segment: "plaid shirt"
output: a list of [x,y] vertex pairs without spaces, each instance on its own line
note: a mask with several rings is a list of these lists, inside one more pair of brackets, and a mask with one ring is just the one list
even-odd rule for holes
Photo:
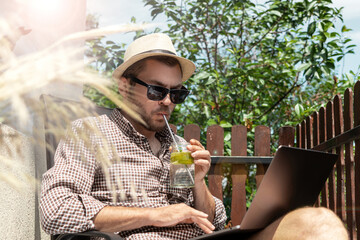
[[[131,124],[121,115],[120,110],[115,109],[110,116],[105,115],[95,118],[80,119],[72,123],[72,128],[68,130],[66,138],[61,140],[55,154],[55,165],[43,175],[43,179],[40,203],[41,221],[43,229],[50,234],[56,234],[70,232],[80,232],[95,228],[92,218],[105,206],[116,206],[148,208],[155,208],[177,203],[184,203],[190,206],[195,205],[191,189],[170,188],[169,183],[170,151],[171,137],[167,128],[155,134],[161,144],[161,149],[158,157],[153,154],[147,139],[135,130]],[[179,224],[173,227],[159,227],[147,226],[137,229],[119,232],[120,236],[129,239],[188,239],[205,233],[194,224]],[[215,215],[214,224],[217,229],[222,229],[226,220],[225,210],[222,202],[215,197]]]

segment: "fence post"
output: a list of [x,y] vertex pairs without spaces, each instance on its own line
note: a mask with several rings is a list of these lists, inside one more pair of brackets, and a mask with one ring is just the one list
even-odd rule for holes
[[[333,110],[333,102],[329,101],[326,106],[326,140],[333,138],[334,129],[334,125],[333,118],[334,117]],[[336,212],[336,197],[335,192],[336,194],[335,187],[335,169],[334,167],[332,171],[330,174],[328,179],[329,183],[328,187],[329,189],[329,208],[335,212]]]
[[[318,112],[314,112],[312,115],[313,122],[312,126],[312,130],[313,142],[312,140],[313,147],[317,146],[319,143],[319,114]],[[319,195],[315,204],[314,205],[314,206],[319,207],[320,205],[320,195]]]
[[301,146],[299,147],[304,148],[306,148],[306,138],[307,140],[306,131],[306,120],[303,120],[301,123]]
[[184,127],[184,139],[189,142],[191,138],[192,139],[195,139],[199,141],[200,141],[200,127],[198,125],[194,124],[189,124]]
[[[232,194],[231,213],[231,217],[232,225],[240,225],[241,222],[246,212],[246,191],[247,167],[245,164],[232,164],[232,171],[231,175],[232,179]],[[232,127],[231,136],[231,152],[232,156],[247,156],[247,128],[244,126],[237,125]]]
[[319,143],[319,116],[318,112],[315,112],[312,114],[313,122],[312,128],[313,132],[312,130],[313,140],[313,147],[317,146]]
[[[336,200],[336,207],[338,216],[344,221],[345,221],[345,210],[344,206],[345,202],[344,193],[345,195],[344,188],[344,152],[344,145],[341,146],[336,148],[336,152],[339,156],[339,158],[336,164]],[[337,136],[343,133],[343,120],[342,103],[340,95],[336,95],[333,100],[334,106],[333,105],[334,111],[334,126],[335,136]]]
[[[207,150],[210,152],[211,156],[223,156],[224,150],[224,132],[223,128],[217,125],[211,125],[213,126],[208,127],[207,134]],[[223,194],[222,185],[223,173],[221,164],[215,164],[217,165],[212,165],[210,169],[208,174],[209,188],[210,191],[213,195],[221,200],[223,200]]]
[[[357,239],[360,239],[360,168],[360,141],[359,139],[355,141],[355,159],[354,157],[355,163],[355,209],[356,219],[357,235]],[[360,125],[360,81],[359,81],[355,84],[354,91],[354,127],[356,127]]]
[[296,127],[296,145],[298,148],[302,148],[301,145],[302,138],[301,133],[301,124],[297,124]]
[[308,116],[306,119],[306,147],[307,149],[311,149],[313,146],[313,130],[312,132],[313,124],[313,120],[311,116]]
[[[270,131],[269,127],[263,126],[257,126],[255,129],[255,139],[254,144],[255,142],[254,150],[255,156],[270,156]],[[257,164],[257,169],[255,179],[256,179],[257,187],[258,188],[266,171],[267,167],[263,164]]]
[[[325,108],[323,107],[321,107],[319,111],[319,143],[322,143],[326,141],[326,119]],[[321,206],[328,208],[329,208],[328,197],[328,181],[326,181],[324,185],[324,187],[321,193]]]
[[286,127],[281,127],[279,131],[279,146],[282,145],[289,146],[293,147],[294,146],[295,130],[294,128],[289,126],[284,126]]
[[[345,143],[345,160],[346,182],[346,209],[345,207],[346,215],[346,220],[348,229],[350,236],[350,240],[354,239],[356,235],[355,234],[355,195],[354,191],[355,187],[354,176],[354,166],[353,147],[353,143]],[[352,91],[349,87],[345,92],[344,99],[344,131],[347,131],[353,128],[353,95]]]

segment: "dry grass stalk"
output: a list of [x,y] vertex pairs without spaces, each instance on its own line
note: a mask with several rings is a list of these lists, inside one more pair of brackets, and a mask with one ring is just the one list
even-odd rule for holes
[[[121,101],[119,95],[108,89],[112,82],[96,73],[85,68],[83,59],[78,57],[83,55],[83,49],[74,47],[64,47],[64,43],[74,40],[93,38],[115,33],[135,31],[152,26],[148,24],[144,24],[138,25],[133,24],[129,25],[123,25],[77,33],[65,37],[54,44],[45,50],[24,56],[16,57],[12,51],[13,44],[0,33],[0,78],[0,102],[5,102],[13,107],[7,108],[7,111],[2,111],[3,118],[11,108],[11,116],[20,122],[21,126],[25,126],[32,119],[31,114],[35,112],[39,114],[43,111],[41,104],[37,101],[29,100],[43,88],[54,82],[59,82],[77,85],[87,84],[95,88],[111,100],[118,106],[140,121],[141,120],[129,104],[125,104]],[[51,107],[52,114],[60,117],[48,128],[47,132],[52,134],[58,139],[64,137],[64,126],[69,124],[73,120],[73,116],[88,116],[87,110],[93,103],[85,99],[81,99],[81,107],[73,105],[69,105],[60,107],[55,104]],[[97,159],[106,170],[113,163],[109,161],[107,153],[115,153],[114,147],[109,145],[103,137],[102,145],[104,147],[96,153]],[[90,149],[92,138],[86,132],[91,131],[101,138],[100,131],[93,125],[89,124],[85,126],[86,130],[83,135],[69,136],[70,139],[78,140],[81,137],[85,145]],[[11,168],[17,169],[23,164],[20,162],[16,162],[9,150],[4,150],[11,155],[7,156],[0,152],[0,164],[5,164]],[[16,189],[21,189],[22,182],[5,172],[0,174],[0,180],[4,181]],[[114,202],[118,199],[115,191],[120,190],[120,199],[125,197],[121,190],[123,188],[120,179],[116,179],[116,183],[111,183],[109,178],[108,171],[106,171],[109,186],[115,193]],[[8,137],[1,134],[0,141],[4,149],[10,148],[6,144],[15,145],[16,152],[21,153],[22,147],[15,137],[9,143],[3,140]],[[9,26],[0,19],[0,32],[7,32],[8,35],[16,36],[17,32],[12,32]],[[37,180],[24,173],[24,178],[29,180],[33,183]],[[40,144],[38,141],[33,144]],[[135,192],[135,185],[133,188]]]

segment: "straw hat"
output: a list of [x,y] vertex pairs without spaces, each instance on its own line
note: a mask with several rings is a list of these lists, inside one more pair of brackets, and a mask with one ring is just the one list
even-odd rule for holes
[[157,33],[153,34],[150,34],[137,39],[129,45],[125,53],[124,57],[124,61],[121,65],[117,67],[113,73],[113,77],[116,79],[119,79],[127,68],[138,61],[151,56],[167,56],[172,57],[178,60],[181,66],[183,76],[182,79],[184,81],[191,77],[195,70],[195,66],[193,62],[187,59],[177,56],[175,49],[172,43],[170,38],[166,35],[161,33]]

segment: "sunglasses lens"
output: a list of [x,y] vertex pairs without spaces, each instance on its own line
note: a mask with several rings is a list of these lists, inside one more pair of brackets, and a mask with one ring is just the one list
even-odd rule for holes
[[168,89],[162,87],[156,86],[152,86],[152,85],[148,87],[147,95],[148,99],[152,100],[157,101],[164,99],[165,97],[168,93]]
[[185,89],[182,89],[178,90],[172,90],[170,96],[171,101],[175,104],[179,104],[184,102],[186,97],[188,96],[189,92],[189,91]]

